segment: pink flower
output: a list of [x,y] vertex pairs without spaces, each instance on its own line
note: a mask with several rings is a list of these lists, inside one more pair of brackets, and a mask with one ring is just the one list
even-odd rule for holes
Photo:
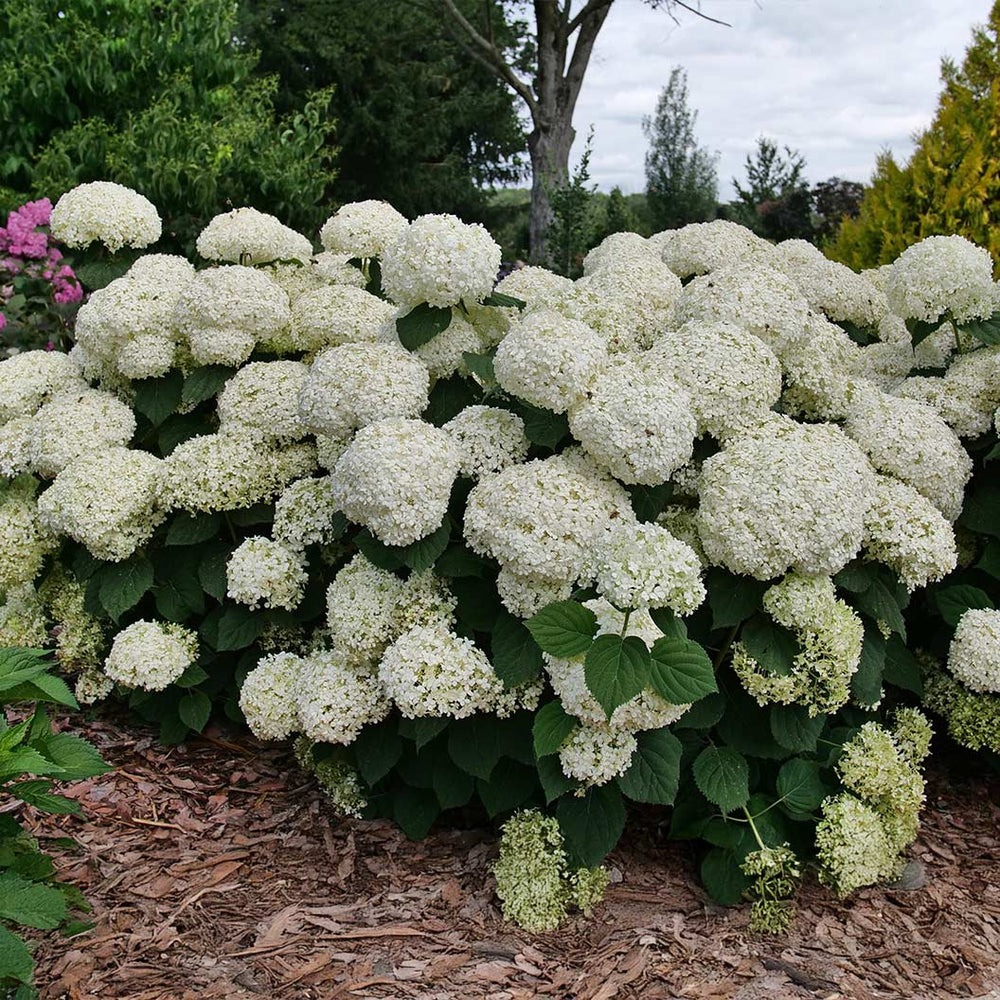
[[55,302],[61,304],[77,302],[81,301],[83,293],[82,287],[77,280],[71,267],[64,265],[55,273],[53,280],[54,293],[53,298]]
[[0,330],[4,329],[7,323],[6,316],[0,311]]

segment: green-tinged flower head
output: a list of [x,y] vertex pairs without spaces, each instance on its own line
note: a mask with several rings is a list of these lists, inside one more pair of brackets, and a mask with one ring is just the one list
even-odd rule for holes
[[753,880],[746,894],[753,902],[750,915],[750,927],[757,932],[777,934],[785,933],[795,913],[793,898],[802,873],[801,866],[795,854],[787,843],[777,847],[763,847],[748,854],[741,867],[744,874]]
[[853,795],[845,792],[825,800],[822,807],[822,818],[816,829],[816,848],[821,867],[819,875],[820,881],[832,888],[840,897],[845,897],[857,889],[894,876],[899,868],[898,850],[887,832],[882,818],[876,810]]
[[26,583],[7,590],[5,602],[0,606],[0,648],[11,648],[15,647],[34,648],[46,647],[50,640],[47,619],[43,602],[31,583]]
[[944,718],[947,723],[949,735],[959,744],[973,750],[988,749],[1000,753],[1000,696],[988,693],[973,693],[952,677],[935,665],[925,667],[923,701],[926,708]]
[[933,734],[933,730],[926,716],[916,707],[900,707],[895,712],[893,718],[892,736],[897,747],[911,764],[918,767],[928,755]]
[[44,602],[53,625],[52,631],[56,638],[56,656],[62,669],[71,672],[77,671],[98,670],[103,662],[106,643],[104,631],[98,619],[86,612],[84,589],[69,572],[57,566],[39,589],[39,595]]
[[336,813],[346,816],[360,818],[367,803],[358,773],[350,763],[340,758],[327,758],[314,762],[314,771],[319,786]]
[[884,815],[893,814],[914,815],[919,812],[923,799],[923,781],[917,769],[899,749],[890,732],[874,721],[864,724],[853,739],[845,745],[837,765],[844,786],[860,798],[868,802]]

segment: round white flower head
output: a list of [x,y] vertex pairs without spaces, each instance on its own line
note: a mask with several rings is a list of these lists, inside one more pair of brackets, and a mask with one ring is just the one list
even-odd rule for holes
[[[496,286],[496,292],[514,297],[525,302],[528,310],[555,305],[573,291],[574,283],[571,279],[539,266],[528,266],[516,269],[502,279]],[[518,314],[516,309],[508,313],[510,319],[516,318]]]
[[790,420],[776,418],[758,433],[730,441],[723,450],[705,461],[702,470],[698,524],[703,546],[711,563],[766,581],[791,569],[804,573],[835,573],[860,551],[865,516],[874,479],[872,470],[860,449],[837,428],[829,425],[799,425]]
[[32,470],[40,475],[51,479],[78,457],[126,445],[131,439],[137,425],[131,408],[112,395],[98,390],[86,390],[57,395],[41,407],[32,419],[28,440],[28,448]]
[[300,393],[309,373],[309,367],[301,362],[286,360],[256,362],[246,365],[227,381],[218,398],[217,408],[220,420],[220,433],[230,432],[248,438],[265,441],[302,439],[307,433],[299,418],[298,403]]
[[40,571],[46,555],[58,546],[58,541],[40,518],[34,495],[36,484],[29,476],[0,487],[0,592],[5,592],[12,588],[32,581]]
[[359,552],[349,563],[339,570],[327,590],[327,622],[333,647],[350,663],[363,664],[377,660],[391,641],[398,636],[397,619],[405,588],[404,582],[395,575],[372,564]]
[[228,597],[250,607],[281,608],[292,610],[301,603],[308,577],[302,554],[284,547],[281,543],[264,537],[251,537],[242,542],[232,553],[226,567]]
[[906,838],[907,842],[915,837],[918,829],[918,815],[924,800],[924,784],[919,771],[896,741],[892,732],[875,722],[869,722],[864,724],[853,738],[845,744],[836,764],[837,771],[846,789],[874,806],[886,818],[894,815],[893,833],[899,830],[899,820],[907,816],[912,818],[912,836]]
[[522,418],[507,410],[489,406],[473,405],[465,408],[442,428],[450,435],[460,451],[460,474],[476,480],[484,475],[497,472],[509,466],[520,464],[526,459],[530,445],[526,435]]
[[475,552],[493,557],[515,574],[571,582],[584,572],[591,557],[594,541],[613,519],[634,517],[627,492],[590,460],[578,452],[564,452],[551,458],[534,460],[482,478],[469,494],[464,521],[465,540]]
[[795,284],[784,274],[759,262],[726,265],[703,277],[695,278],[684,287],[675,306],[675,321],[681,325],[693,320],[699,323],[724,322],[742,326],[778,353],[804,337],[809,313],[808,306]]
[[446,432],[423,421],[392,417],[360,429],[340,459],[331,477],[335,501],[340,510],[350,519],[369,528],[374,535],[386,544],[400,546],[407,545],[438,529],[446,512],[453,484],[458,472],[460,457],[458,448]]
[[864,545],[868,555],[893,569],[910,591],[942,578],[955,569],[957,562],[955,535],[952,526],[935,506],[914,488],[890,476],[878,475],[870,506],[865,516],[865,532]]
[[913,366],[914,361],[912,348],[908,342],[875,342],[860,348],[855,355],[849,373],[852,377],[864,379],[873,383],[886,392],[892,392],[906,377]]
[[635,232],[617,232],[609,235],[587,253],[583,260],[583,274],[588,275],[607,266],[613,266],[629,262],[635,259],[654,259],[658,264],[661,260],[661,247]]
[[317,742],[348,744],[354,741],[365,726],[377,723],[386,717],[391,706],[373,668],[348,665],[342,656],[334,651],[318,651],[304,658],[296,687],[297,711],[304,734]]
[[453,215],[422,215],[401,231],[396,240],[385,248],[382,263],[382,285],[388,297],[401,306],[414,306],[420,303],[441,307],[456,305],[461,301],[480,301],[492,292],[501,262],[501,249],[484,227],[478,224],[466,224]]
[[249,727],[257,738],[267,740],[287,739],[299,726],[296,689],[303,662],[299,656],[288,652],[279,652],[261,658],[254,669],[246,676],[240,691],[239,704]]
[[79,185],[60,197],[52,211],[50,223],[51,233],[56,240],[74,248],[87,246],[93,242],[101,242],[113,253],[125,245],[140,248],[156,242],[160,237],[162,228],[160,218],[154,205],[138,192],[113,182],[98,181]]
[[361,288],[344,285],[326,285],[300,295],[292,304],[292,323],[288,341],[290,349],[312,352],[351,342],[375,342],[384,323],[396,314],[393,306]]
[[[564,659],[543,654],[549,679],[566,712],[578,718],[582,723],[599,728],[634,732],[661,728],[679,719],[690,706],[670,704],[649,687],[632,699],[615,709],[610,720],[587,686],[584,671],[584,655]],[[617,611],[603,598],[584,603],[598,616],[598,636],[606,634],[621,634],[625,616]],[[650,647],[662,634],[644,609],[630,614],[625,635],[638,636]]]
[[5,599],[0,608],[0,648],[42,648],[51,640],[45,606],[31,582],[5,586]]
[[972,461],[956,435],[932,408],[912,400],[891,396],[872,387],[853,394],[849,402],[844,429],[867,453],[874,467],[912,486],[926,497],[950,520],[957,518],[961,510],[964,490],[972,471]]
[[895,877],[899,868],[898,851],[891,841],[881,817],[876,810],[849,793],[842,793],[835,797],[827,798],[822,805],[822,818],[816,828],[816,848],[821,867],[819,875],[820,881],[829,886],[841,897],[847,896],[856,889]]
[[194,663],[198,653],[198,639],[195,633],[177,624],[139,620],[116,634],[104,666],[104,673],[113,680],[131,687],[154,691],[163,690],[176,680]]
[[568,414],[570,431],[589,454],[621,481],[630,484],[656,485],[667,481],[672,473],[691,459],[697,426],[687,391],[674,381],[664,378],[661,373],[628,359],[622,359],[606,369],[594,384],[586,399],[570,407]]
[[305,478],[294,481],[285,487],[276,501],[272,532],[274,539],[288,548],[300,551],[313,544],[327,544],[334,540],[336,507],[330,477],[325,476],[318,478]]
[[315,255],[309,268],[326,283],[362,288],[366,288],[368,282],[363,271],[358,267],[351,263],[352,255],[324,252]]
[[379,664],[378,675],[387,693],[404,717],[445,716],[464,718],[480,711],[490,711],[504,689],[487,656],[469,639],[456,635],[445,620],[409,629],[387,648]]
[[584,397],[607,362],[607,349],[600,335],[581,322],[567,318],[552,310],[538,309],[513,322],[509,333],[499,345],[494,361],[494,368],[498,384],[506,391],[521,398],[535,406],[561,412]]
[[765,262],[770,256],[773,249],[770,243],[754,234],[747,228],[726,220],[717,220],[707,223],[693,223],[676,230],[654,235],[653,239],[660,247],[662,259],[681,278],[707,273],[728,265],[752,261]]
[[99,670],[86,670],[77,675],[74,687],[74,696],[81,705],[90,705],[103,700],[111,694],[114,689],[114,682]]
[[137,548],[148,540],[165,517],[163,490],[165,463],[149,453],[116,447],[79,457],[62,470],[38,500],[40,519],[51,530],[70,536],[83,545],[98,559],[120,561],[129,557]]
[[573,591],[574,580],[554,579],[533,574],[520,574],[515,572],[508,563],[500,567],[496,583],[498,595],[505,608],[513,614],[521,618],[528,618],[550,603],[569,599]]
[[[412,352],[425,364],[433,380],[448,378],[457,373],[468,376],[469,372],[463,353],[481,354],[490,347],[479,330],[457,310],[453,310],[453,315],[448,327]],[[394,320],[382,328],[392,340],[398,341]]]
[[275,217],[250,207],[243,207],[215,216],[197,237],[196,248],[201,257],[215,261],[224,261],[236,264],[259,264],[277,260],[291,260],[308,261],[313,251],[310,240],[284,225]]
[[353,430],[339,435],[331,435],[319,433],[314,434],[317,452],[317,462],[321,468],[331,471],[335,468],[337,462],[353,438]]
[[970,609],[963,614],[958,623],[949,649],[948,667],[952,674],[969,689],[975,692],[1000,693],[1000,612],[992,609]]
[[244,435],[218,433],[194,437],[178,445],[165,460],[165,495],[169,506],[192,511],[230,510],[249,507],[272,498],[289,482],[311,474],[316,469],[316,450],[312,444],[300,443],[272,448]]
[[81,391],[88,388],[76,364],[69,356],[58,351],[37,350],[20,353],[0,362],[0,425],[16,417],[33,415],[44,402],[59,392],[76,390]]
[[326,350],[316,358],[303,385],[299,399],[299,416],[309,430],[343,439],[356,429],[386,418],[416,417],[428,404],[429,373],[421,361],[400,347],[386,344],[350,343]]
[[690,408],[696,419],[698,434],[708,433],[720,440],[753,428],[764,421],[781,394],[781,367],[773,352],[764,342],[741,327],[727,322],[706,322],[690,321],[677,330],[663,334],[649,351],[638,359],[643,366],[653,366],[667,378],[683,387],[689,394]]
[[989,252],[960,236],[931,236],[907,248],[892,264],[886,285],[886,293],[890,307],[898,316],[932,322],[948,312],[959,322],[989,317],[997,307],[997,294],[992,275],[993,265]]
[[559,760],[562,771],[566,776],[577,780],[585,787],[606,784],[622,774],[629,768],[634,753],[638,745],[634,734],[627,730],[583,725],[575,729],[559,749]]
[[193,360],[198,364],[240,365],[249,358],[257,342],[277,339],[291,321],[288,295],[262,271],[238,265],[227,265],[203,270],[181,290],[174,310],[173,325],[187,335]]
[[594,562],[597,589],[610,603],[619,608],[669,607],[681,615],[688,615],[701,604],[705,597],[705,589],[700,577],[701,563],[696,553],[689,545],[673,536],[667,529],[653,523],[623,522],[615,525],[597,540]]
[[31,464],[30,449],[30,439],[33,427],[33,416],[19,416],[0,424],[0,478],[13,478],[29,470]]
[[326,250],[353,258],[382,257],[388,248],[407,227],[407,219],[387,202],[374,200],[368,200],[344,204],[323,226],[320,232],[320,239]]

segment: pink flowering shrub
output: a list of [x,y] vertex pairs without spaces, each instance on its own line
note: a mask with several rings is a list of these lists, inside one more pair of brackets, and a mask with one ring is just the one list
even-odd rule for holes
[[83,296],[83,288],[59,247],[53,244],[48,229],[52,208],[48,197],[25,204],[9,213],[6,227],[0,227],[0,343],[5,353],[42,347],[50,350],[64,346],[74,316]]

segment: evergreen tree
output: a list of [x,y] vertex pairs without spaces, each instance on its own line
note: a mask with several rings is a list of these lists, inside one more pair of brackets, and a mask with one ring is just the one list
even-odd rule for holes
[[642,130],[651,144],[646,156],[647,201],[654,230],[676,228],[694,222],[706,221],[714,217],[717,198],[717,179],[716,164],[718,156],[697,145],[694,128],[698,113],[688,108],[687,73],[679,65],[671,71],[669,82],[660,94],[654,115],[643,117]]
[[811,214],[812,210],[812,194],[804,177],[805,161],[801,153],[786,146],[781,150],[776,142],[764,136],[759,136],[753,156],[748,154],[745,160],[746,180],[745,188],[735,177],[732,182],[739,198],[731,207],[730,215],[762,236],[778,241],[792,238],[811,239],[813,234]]
[[619,186],[615,186],[610,193],[606,207],[605,222],[602,238],[615,233],[637,231],[638,226],[636,217]]
[[936,115],[928,129],[918,139],[915,151],[909,162],[901,167],[887,151],[881,155],[857,219],[844,221],[828,255],[855,268],[871,267],[891,261],[908,246],[928,236],[958,233],[989,249],[995,260],[1000,261],[1000,50],[1000,0],[993,4],[987,24],[977,29],[960,69],[947,59],[942,62],[942,90]]

